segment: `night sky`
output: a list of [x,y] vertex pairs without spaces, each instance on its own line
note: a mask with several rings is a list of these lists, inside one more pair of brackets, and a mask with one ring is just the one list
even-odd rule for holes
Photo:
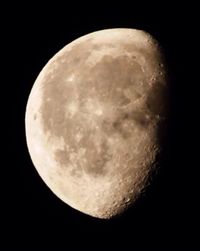
[[[8,88],[13,96],[9,109],[12,121],[7,127],[10,132],[11,139],[9,142],[6,168],[9,176],[6,192],[7,196],[6,211],[6,225],[8,229],[8,236],[14,236],[18,234],[23,238],[30,238],[31,242],[39,243],[39,238],[44,235],[57,240],[61,239],[67,242],[73,237],[77,237],[77,244],[83,234],[87,235],[85,242],[90,244],[90,237],[94,235],[96,240],[102,243],[108,239],[116,243],[121,240],[131,245],[134,251],[134,243],[139,242],[159,246],[158,242],[162,243],[160,250],[167,245],[171,246],[175,241],[178,245],[187,240],[193,221],[192,216],[194,203],[191,196],[191,191],[187,188],[193,186],[190,176],[194,167],[191,160],[193,152],[191,148],[191,136],[187,133],[192,127],[191,123],[193,99],[191,95],[191,86],[196,84],[187,73],[191,65],[189,60],[190,54],[188,48],[191,41],[189,33],[192,22],[187,21],[192,13],[187,7],[177,8],[173,5],[166,5],[161,3],[155,7],[146,5],[134,8],[134,3],[123,8],[119,5],[110,10],[97,2],[86,11],[80,5],[77,13],[76,6],[52,5],[48,9],[30,5],[13,7],[6,18],[8,45],[11,49],[10,70]],[[171,114],[166,155],[161,168],[152,185],[132,209],[127,211],[124,215],[112,220],[99,220],[83,214],[69,207],[52,193],[38,175],[31,161],[26,144],[24,118],[27,99],[35,80],[42,68],[52,56],[68,43],[81,36],[94,31],[107,28],[135,28],[145,30],[154,36],[163,47],[169,67],[171,92]]]

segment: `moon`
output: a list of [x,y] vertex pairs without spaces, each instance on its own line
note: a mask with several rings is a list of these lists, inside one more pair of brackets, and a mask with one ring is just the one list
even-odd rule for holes
[[167,117],[168,99],[168,86],[166,66],[163,54],[157,41],[149,34],[141,30],[117,28],[97,31],[81,37],[70,43],[53,56],[41,71],[33,86],[28,99],[25,116],[26,138],[29,152],[33,163],[38,173],[49,188],[59,198],[73,208],[91,216],[104,219],[109,219],[124,212],[128,208],[133,205],[147,185],[149,177],[159,164],[158,157],[161,153],[163,148],[161,137]]

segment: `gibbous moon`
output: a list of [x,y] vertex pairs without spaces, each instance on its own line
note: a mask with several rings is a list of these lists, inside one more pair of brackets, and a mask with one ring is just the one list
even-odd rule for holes
[[57,196],[71,207],[91,216],[108,219],[120,214],[133,204],[145,188],[149,177],[158,165],[157,160],[163,148],[161,138],[167,115],[167,92],[168,86],[165,62],[157,41],[144,31],[132,29],[108,29],[91,33],[75,40],[59,51],[46,65],[40,73],[33,86],[27,103],[25,120],[27,144],[34,165],[44,182]]

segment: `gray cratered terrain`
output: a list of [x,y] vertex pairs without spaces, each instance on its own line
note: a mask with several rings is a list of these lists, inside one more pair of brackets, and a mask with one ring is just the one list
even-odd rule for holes
[[121,213],[127,208],[134,203],[146,186],[149,176],[158,164],[156,160],[162,149],[161,139],[162,127],[166,120],[167,96],[167,81],[163,56],[157,42],[147,33],[139,30],[129,29],[109,29],[91,33],[76,40],[69,44],[61,50],[48,62],[39,75],[32,89],[28,100],[26,112],[26,133],[28,148],[33,162],[39,174],[50,189],[62,200],[72,207],[82,212],[98,218],[110,218]]

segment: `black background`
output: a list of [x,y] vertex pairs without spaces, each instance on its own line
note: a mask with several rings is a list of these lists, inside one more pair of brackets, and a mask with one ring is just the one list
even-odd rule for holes
[[[13,6],[4,19],[7,41],[11,55],[8,69],[12,69],[7,78],[9,82],[8,87],[12,96],[12,101],[9,107],[12,121],[7,125],[11,137],[9,141],[7,162],[6,167],[8,171],[6,182],[6,193],[8,192],[6,207],[6,223],[8,236],[20,236],[18,240],[24,241],[27,237],[31,239],[31,243],[37,243],[46,236],[49,243],[53,239],[69,242],[72,237],[76,237],[78,243],[82,235],[86,234],[85,243],[90,243],[93,235],[98,242],[94,249],[101,243],[108,240],[114,243],[123,242],[125,246],[130,245],[134,248],[136,243],[159,246],[162,251],[168,244],[170,248],[174,243],[181,245],[188,241],[192,246],[193,242],[190,238],[190,234],[193,229],[192,224],[196,221],[192,218],[194,203],[191,195],[192,181],[190,177],[195,165],[191,162],[194,151],[191,141],[191,131],[193,120],[193,95],[192,91],[197,83],[191,79],[190,69],[191,65],[190,54],[194,53],[195,44],[191,45],[191,35],[195,23],[192,18],[193,12],[189,6],[177,6],[163,3],[136,7],[133,2],[128,5],[123,4],[113,5],[109,10],[107,5],[95,3],[91,6],[80,6],[78,2],[73,6],[60,4],[43,7],[39,5],[29,5]],[[71,208],[58,199],[46,186],[37,173],[31,161],[26,144],[24,121],[26,103],[33,84],[40,70],[55,53],[68,43],[77,38],[90,32],[102,29],[121,28],[136,28],[145,30],[154,36],[161,44],[165,52],[171,77],[171,106],[172,110],[167,154],[160,171],[153,184],[135,206],[122,216],[112,220],[99,220],[83,214]]]

